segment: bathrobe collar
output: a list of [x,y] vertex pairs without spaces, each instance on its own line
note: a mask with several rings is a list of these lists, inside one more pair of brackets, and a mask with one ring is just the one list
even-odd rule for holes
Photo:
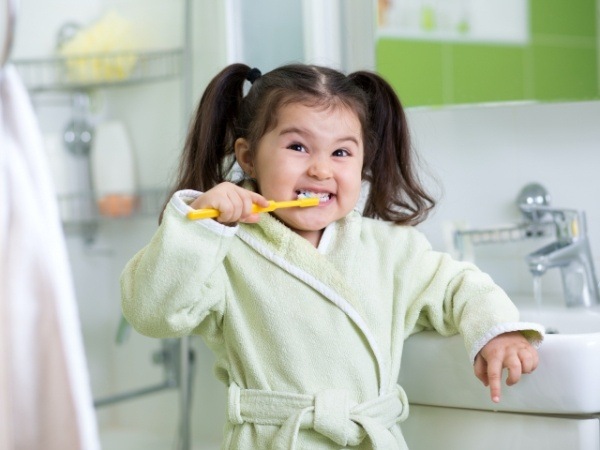
[[[344,276],[345,268],[352,264],[361,264],[353,256],[353,251],[356,247],[352,241],[359,239],[361,216],[355,211],[343,219],[329,225],[323,234],[325,240],[321,249],[316,248],[306,240],[291,230],[271,214],[261,214],[261,220],[256,224],[239,224],[238,237],[260,254],[298,279],[309,285],[334,304],[349,317],[362,333],[369,344],[377,363],[381,394],[387,385],[385,378],[384,360],[374,335],[364,319],[365,315],[362,307],[351,288],[347,283]],[[343,250],[337,243],[343,242]]]

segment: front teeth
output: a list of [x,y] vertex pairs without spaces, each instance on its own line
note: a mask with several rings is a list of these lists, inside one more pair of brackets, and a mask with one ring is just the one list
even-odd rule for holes
[[310,191],[304,190],[300,190],[298,191],[297,192],[297,198],[299,199],[310,198],[319,198],[320,203],[328,201],[330,198],[330,194],[328,193],[318,193]]

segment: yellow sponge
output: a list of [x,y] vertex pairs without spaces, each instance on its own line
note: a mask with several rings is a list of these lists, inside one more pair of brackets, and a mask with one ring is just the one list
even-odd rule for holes
[[70,80],[78,82],[94,82],[123,80],[129,77],[134,68],[137,61],[137,57],[134,51],[134,38],[131,23],[113,11],[110,11],[94,24],[87,28],[81,30],[71,39],[63,44],[59,50],[60,55],[67,58],[67,67]]

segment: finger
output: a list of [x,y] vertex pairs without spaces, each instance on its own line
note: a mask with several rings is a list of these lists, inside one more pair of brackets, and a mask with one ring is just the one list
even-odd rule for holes
[[500,400],[501,391],[501,387],[502,365],[501,358],[496,358],[487,362],[487,374],[490,390],[491,398],[493,402],[498,403]]
[[234,206],[229,202],[227,202],[216,208],[219,210],[219,215],[215,220],[221,223],[232,223],[237,221],[234,219],[235,215]]
[[537,366],[537,353],[534,348],[532,351],[529,349],[523,349],[519,351],[519,357],[521,361],[522,373],[527,374],[533,372]]
[[228,192],[225,200],[218,207],[220,213],[216,220],[222,223],[231,223],[239,221],[239,220],[243,213],[243,201],[239,194],[235,192]]
[[535,369],[535,361],[532,353],[526,350],[520,350],[519,353],[519,358],[521,361],[521,373],[532,373]]
[[488,385],[487,368],[487,364],[484,358],[480,355],[478,355],[475,360],[474,367],[474,372],[476,377],[487,387]]
[[248,196],[244,198],[243,212],[240,220],[241,222],[250,223],[257,223],[260,219],[260,214],[252,212],[253,204],[258,204],[256,200],[253,196]]
[[258,205],[260,207],[268,207],[270,202],[261,195],[256,193],[250,192],[250,195],[244,198],[244,211],[243,215],[240,220],[246,223],[257,223],[260,219],[260,214],[256,213],[252,213],[252,209],[254,204]]
[[539,355],[537,350],[535,347],[531,347],[531,351],[532,357],[533,362],[531,371],[532,371],[536,370],[539,364]]
[[248,195],[246,195],[240,198],[242,205],[242,210],[240,219],[244,221],[250,216],[252,215],[253,200],[252,196]]
[[266,198],[261,195],[257,193],[252,193],[251,199],[253,200],[251,201],[261,207],[268,207],[270,203],[269,202]]
[[520,380],[522,372],[522,368],[521,361],[517,355],[513,355],[507,360],[505,364],[508,370],[508,376],[506,382],[507,386],[511,386],[515,384]]

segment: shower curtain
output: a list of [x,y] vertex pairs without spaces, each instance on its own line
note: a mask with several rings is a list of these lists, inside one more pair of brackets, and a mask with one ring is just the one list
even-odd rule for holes
[[40,133],[28,95],[13,66],[0,67],[0,450],[96,450],[100,448],[72,280],[52,182]]

